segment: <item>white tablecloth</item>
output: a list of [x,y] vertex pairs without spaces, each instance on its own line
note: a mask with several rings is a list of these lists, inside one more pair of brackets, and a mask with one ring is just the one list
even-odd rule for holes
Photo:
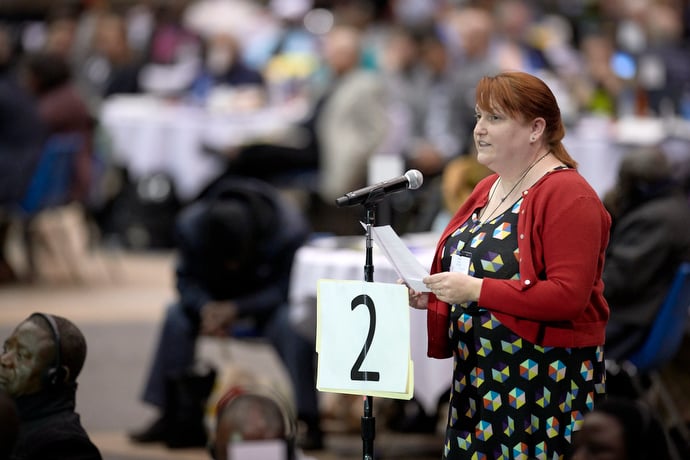
[[[360,237],[332,237],[319,239],[313,244],[302,247],[297,253],[293,267],[290,291],[291,314],[293,322],[301,332],[311,339],[315,339],[316,319],[316,289],[318,279],[357,280],[364,280],[365,251],[364,246],[365,236]],[[449,388],[452,377],[452,359],[438,360],[427,357],[426,311],[410,308],[411,357],[414,363],[415,397],[429,414],[435,414],[441,395]],[[439,235],[421,234],[404,238],[410,248],[425,266],[430,266],[434,248]],[[374,244],[373,250],[374,272],[374,282],[395,282],[399,278],[379,248]]]
[[184,201],[194,197],[225,169],[225,159],[221,156],[204,152],[203,145],[223,149],[240,145],[248,141],[274,134],[304,115],[304,107],[298,104],[282,107],[267,107],[251,111],[226,112],[207,110],[203,107],[169,101],[159,97],[147,95],[143,96],[115,96],[105,101],[100,113],[100,122],[111,143],[113,158],[116,164],[125,167],[135,180],[157,173],[164,173],[171,177],[179,198]]
[[[607,117],[590,116],[581,118],[575,126],[569,128],[564,139],[564,145],[579,164],[579,171],[601,197],[615,185],[620,164],[626,153],[632,149],[648,146],[656,146],[674,139],[688,145],[690,141],[690,120],[675,118],[668,119],[647,117],[633,117],[623,118],[615,121]],[[681,158],[671,158],[672,163],[688,162],[688,154]]]

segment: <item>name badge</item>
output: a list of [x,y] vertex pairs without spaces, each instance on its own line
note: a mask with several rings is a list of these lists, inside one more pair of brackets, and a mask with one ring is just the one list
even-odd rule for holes
[[460,253],[451,254],[450,272],[457,272],[467,274],[469,274],[470,266],[471,254],[465,251],[461,251]]

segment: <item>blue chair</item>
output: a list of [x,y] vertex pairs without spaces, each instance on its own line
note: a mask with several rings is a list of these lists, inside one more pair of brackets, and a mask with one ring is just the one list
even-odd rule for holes
[[657,315],[650,331],[645,341],[640,348],[627,359],[639,372],[644,373],[660,369],[674,358],[680,346],[687,328],[690,303],[690,263],[686,262],[681,264],[677,270],[669,291]]
[[[651,388],[658,397],[669,420],[669,429],[676,428],[681,442],[690,447],[690,434],[672,396],[666,387],[661,377],[660,372],[675,356],[679,350],[688,327],[690,309],[690,262],[683,262],[678,268],[666,297],[643,344],[621,366],[630,377],[639,395],[645,395],[645,389],[641,382],[642,375],[648,377],[651,383]],[[675,445],[671,445],[671,453],[673,458],[679,460],[684,458]]]
[[55,134],[47,139],[25,193],[19,203],[19,210],[28,218],[35,216],[42,210],[67,204],[71,201],[71,189],[75,175],[75,164],[77,154],[81,148],[83,140],[79,134]]
[[[27,262],[28,276],[32,279],[36,274],[35,243],[41,242],[41,235],[34,231],[34,222],[41,213],[68,205],[72,202],[72,187],[74,183],[76,167],[76,158],[84,142],[83,136],[75,133],[53,134],[46,140],[26,190],[16,207],[16,215],[21,224]],[[70,261],[68,265],[72,275],[76,277],[75,261]]]

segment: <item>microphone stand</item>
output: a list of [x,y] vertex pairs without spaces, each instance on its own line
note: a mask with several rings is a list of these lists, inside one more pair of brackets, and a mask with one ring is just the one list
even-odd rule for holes
[[[374,267],[373,262],[373,251],[372,234],[371,229],[375,222],[377,204],[384,198],[384,190],[381,188],[372,191],[367,198],[362,203],[366,210],[366,218],[365,222],[366,232],[364,277],[365,282],[373,282]],[[373,414],[373,398],[370,396],[364,396],[363,407],[363,415],[361,419],[361,433],[363,444],[363,460],[374,460],[375,421]]]

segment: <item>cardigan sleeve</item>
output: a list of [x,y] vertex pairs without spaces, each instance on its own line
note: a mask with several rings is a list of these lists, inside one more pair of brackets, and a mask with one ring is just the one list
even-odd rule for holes
[[587,319],[585,315],[592,314],[592,321],[598,320],[601,313],[585,313],[591,303],[594,289],[604,291],[600,277],[603,266],[603,256],[608,236],[607,216],[598,197],[590,194],[573,195],[573,190],[566,187],[557,187],[547,193],[541,192],[542,199],[526,201],[522,205],[543,208],[538,213],[527,211],[519,227],[520,280],[484,279],[479,300],[479,306],[515,317],[536,321],[558,322]]

